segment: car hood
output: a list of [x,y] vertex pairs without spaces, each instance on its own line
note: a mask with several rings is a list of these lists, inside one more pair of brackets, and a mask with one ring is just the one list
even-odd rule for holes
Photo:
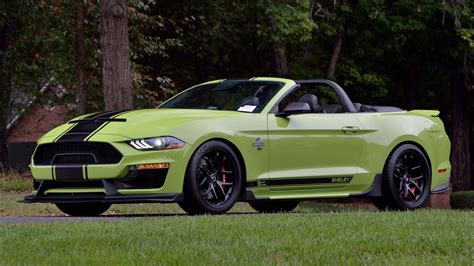
[[[230,111],[205,110],[191,109],[166,109],[146,109],[126,111],[114,117],[118,121],[111,121],[99,131],[95,134],[108,134],[124,136],[131,139],[162,136],[167,135],[178,137],[183,137],[184,130],[188,132],[193,129],[207,127],[209,120],[224,119],[227,121],[233,118],[242,118],[253,114]],[[125,119],[125,121],[119,121],[119,119]]]

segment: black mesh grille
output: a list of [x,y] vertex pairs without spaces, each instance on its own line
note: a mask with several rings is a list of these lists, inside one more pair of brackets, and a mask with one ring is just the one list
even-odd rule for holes
[[121,179],[115,180],[119,188],[123,188],[127,189],[132,188],[140,189],[153,188],[161,188],[164,184],[167,175],[168,169],[150,169],[146,170],[134,170],[130,171],[128,175]]
[[38,147],[34,155],[34,162],[36,165],[67,164],[69,165],[74,164],[113,164],[117,163],[122,159],[122,155],[111,145],[107,143],[95,142],[63,142],[61,143],[53,143],[43,144]]

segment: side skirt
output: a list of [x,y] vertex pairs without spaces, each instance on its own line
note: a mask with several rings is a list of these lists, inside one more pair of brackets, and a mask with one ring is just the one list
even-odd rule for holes
[[[382,173],[376,175],[372,184],[369,189],[363,192],[357,193],[353,193],[349,194],[349,197],[381,197]],[[250,188],[255,187],[261,185],[260,181],[253,181],[251,182],[247,182],[247,186],[244,197],[244,201],[267,201],[271,199],[267,197],[259,197],[255,196],[254,192]],[[329,183],[328,181],[332,180],[332,178],[328,178],[322,179],[321,177],[321,181],[317,181],[301,182],[302,183]],[[269,184],[265,180],[265,186],[272,185],[280,185],[282,181],[274,181]],[[352,177],[342,177],[347,179],[349,183]],[[307,198],[303,198],[299,200],[310,200]],[[298,200],[298,198],[294,198],[293,200]],[[300,184],[299,180],[296,183]],[[347,183],[345,182],[337,182],[340,183]],[[314,178],[309,180],[315,180]]]

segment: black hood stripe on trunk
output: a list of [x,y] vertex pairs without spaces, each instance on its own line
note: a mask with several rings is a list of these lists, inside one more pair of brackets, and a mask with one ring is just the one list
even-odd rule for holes
[[77,122],[74,126],[67,130],[67,132],[58,138],[55,142],[72,141],[84,141],[89,135],[95,131],[100,127],[109,122],[105,121],[99,121],[96,119],[103,118],[111,118],[129,110],[122,110],[120,111],[109,111],[90,115],[81,119],[86,119],[91,120],[86,122]]

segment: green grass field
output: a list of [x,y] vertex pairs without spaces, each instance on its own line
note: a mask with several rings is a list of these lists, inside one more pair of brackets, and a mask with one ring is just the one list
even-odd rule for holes
[[208,264],[212,263],[255,264],[402,264],[472,265],[474,258],[474,212],[421,210],[414,212],[370,212],[366,211],[318,212],[307,212],[280,214],[234,214],[218,216],[161,216],[130,218],[116,218],[104,221],[84,220],[65,222],[14,224],[0,224],[0,235],[2,246],[0,250],[0,264],[95,264]]
[[[11,223],[0,220],[0,265],[59,264],[87,265],[170,264],[208,264],[215,263],[242,264],[334,264],[354,265],[361,264],[470,265],[474,263],[474,211],[419,210],[414,212],[380,212],[373,209],[362,209],[348,208],[346,204],[310,203],[301,203],[295,212],[279,214],[257,214],[245,203],[238,203],[232,210],[232,214],[217,216],[186,216],[176,204],[155,204],[115,205],[106,213],[113,218],[101,219],[60,219],[48,218],[43,222]],[[18,188],[27,187],[23,179],[9,179],[0,190],[0,216],[64,216],[52,204],[22,204],[17,202],[27,193]],[[116,216],[122,214],[140,214],[135,216]],[[5,187],[19,187],[7,192]]]

